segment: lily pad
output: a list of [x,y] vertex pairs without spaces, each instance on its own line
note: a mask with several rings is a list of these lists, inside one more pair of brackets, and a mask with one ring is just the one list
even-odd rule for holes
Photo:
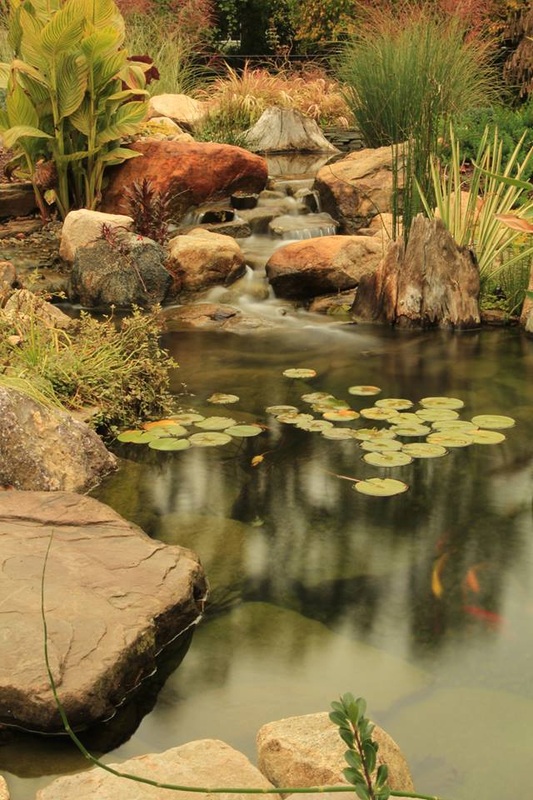
[[475,429],[471,431],[465,431],[464,434],[470,438],[474,444],[490,445],[502,443],[507,438],[504,434],[497,430],[485,429]]
[[312,409],[320,413],[323,413],[327,411],[342,410],[351,410],[349,405],[347,402],[331,396],[331,397],[319,402],[312,405]]
[[258,435],[263,432],[263,428],[261,426],[254,424],[250,424],[244,425],[236,425],[225,429],[225,433],[231,436],[239,438],[244,438],[253,437]]
[[317,373],[315,370],[306,368],[291,368],[283,371],[283,376],[293,379],[306,379],[316,377]]
[[388,428],[381,429],[375,428],[360,428],[354,430],[353,433],[354,438],[363,441],[382,438],[395,439],[397,434],[392,429]]
[[427,442],[433,444],[439,444],[447,448],[464,447],[471,445],[473,443],[471,437],[461,431],[457,432],[447,431],[442,431],[438,432],[434,432],[427,436]]
[[360,417],[359,413],[350,409],[340,409],[323,412],[323,416],[325,420],[341,422],[344,421],[350,421],[356,419]]
[[392,478],[379,478],[375,477],[362,481],[357,482],[353,485],[353,489],[358,492],[363,494],[383,497],[396,495],[407,491],[409,487],[406,483]]
[[413,459],[411,456],[406,453],[400,451],[392,452],[368,452],[363,457],[364,461],[374,466],[383,467],[394,467],[403,466],[412,463]]
[[384,398],[375,401],[375,406],[385,408],[401,411],[412,407],[414,403],[410,400],[401,398]]
[[467,420],[452,419],[448,420],[437,420],[431,423],[432,430],[441,431],[452,431],[457,432],[461,431],[476,430],[478,429],[475,424]]
[[376,386],[368,385],[356,385],[348,387],[348,393],[352,395],[363,396],[369,396],[376,395],[381,393],[382,389]]
[[310,404],[317,403],[330,399],[334,399],[334,396],[329,393],[325,392],[315,392],[311,393],[308,393],[301,396],[301,399],[305,402]]
[[205,419],[203,415],[193,412],[185,412],[174,415],[172,418],[172,422],[187,426]]
[[464,402],[457,398],[442,396],[438,396],[436,397],[428,397],[422,398],[419,402],[423,407],[457,409],[464,407]]
[[116,437],[118,441],[126,443],[145,444],[149,442],[152,438],[147,431],[141,430],[128,430],[122,432]]
[[446,455],[448,451],[443,445],[426,442],[422,442],[420,443],[408,443],[404,444],[402,449],[404,453],[406,453],[414,458],[427,458],[440,457]]
[[363,440],[360,445],[361,449],[370,452],[388,452],[403,450],[403,444],[400,440],[396,439],[381,437],[375,437],[371,439]]
[[417,437],[424,436],[431,433],[431,428],[425,425],[412,423],[406,423],[408,424],[394,425],[391,428],[397,436],[404,437]]
[[172,425],[170,423],[160,427],[150,429],[149,433],[157,437],[171,436],[178,437],[183,436],[187,436],[189,432],[186,427],[177,423],[178,422],[173,421]]
[[398,425],[406,423],[411,424],[411,423],[420,424],[420,419],[415,412],[399,412],[394,418],[394,424],[398,424]]
[[493,429],[504,429],[512,427],[517,423],[512,417],[500,415],[478,415],[471,418],[472,423],[482,428]]
[[397,412],[395,409],[380,408],[375,406],[371,407],[360,409],[360,413],[364,418],[376,420],[388,421],[392,419],[396,416]]
[[233,438],[225,433],[223,433],[216,431],[207,431],[205,432],[192,434],[189,439],[190,444],[199,447],[209,447],[223,445],[230,443]]
[[266,407],[266,412],[275,416],[288,413],[298,413],[298,408],[292,405],[274,405]]
[[155,421],[151,421],[143,424],[143,430],[151,430],[162,427],[165,428],[178,424],[176,420],[172,418],[164,419]]
[[323,419],[320,420],[316,419],[310,420],[304,420],[296,423],[296,427],[303,430],[311,432],[320,432],[333,428],[333,423]]
[[286,424],[290,424],[295,425],[303,421],[310,421],[314,420],[313,415],[305,413],[292,412],[290,413],[282,414],[277,416],[278,421]]
[[203,420],[196,423],[196,427],[202,428],[203,430],[212,431],[224,430],[226,428],[237,424],[235,419],[229,418],[230,417],[215,416],[211,417],[208,417]]
[[232,404],[238,402],[240,398],[234,394],[214,393],[208,399],[207,397],[207,402],[224,405],[227,404]]
[[429,421],[429,422],[446,420],[446,421],[458,419],[459,415],[456,410],[448,408],[435,408],[429,407],[420,409],[415,412],[419,419],[423,421]]
[[163,451],[177,451],[190,448],[191,444],[188,438],[182,438],[167,437],[155,439],[147,444],[152,449]]
[[322,436],[328,439],[335,440],[346,440],[354,438],[352,429],[346,428],[339,428],[333,427],[330,429],[326,429],[321,432]]

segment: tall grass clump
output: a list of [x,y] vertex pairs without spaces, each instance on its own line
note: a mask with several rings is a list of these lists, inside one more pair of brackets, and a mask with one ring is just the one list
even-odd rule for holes
[[[427,5],[402,3],[395,8],[369,8],[357,33],[343,48],[337,62],[338,75],[345,85],[345,97],[368,147],[392,145],[393,151],[393,170],[404,173],[402,182],[397,176],[396,185],[404,183],[403,216],[404,231],[407,235],[411,221],[420,209],[414,183],[414,177],[427,194],[431,193],[429,163],[430,155],[438,150],[439,140],[451,119],[461,112],[487,103],[496,97],[496,74],[490,63],[490,43],[478,37],[466,36],[465,23],[458,16],[441,14]],[[401,160],[396,144],[407,142],[406,158]]]

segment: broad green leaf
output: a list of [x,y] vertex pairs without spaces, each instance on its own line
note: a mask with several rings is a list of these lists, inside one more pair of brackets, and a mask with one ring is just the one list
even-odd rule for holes
[[319,403],[323,401],[330,400],[335,400],[334,396],[326,392],[316,392],[312,393],[308,393],[301,396],[301,399],[305,402],[310,404]]
[[114,116],[112,124],[102,131],[98,133],[96,139],[97,145],[101,145],[111,141],[117,140],[136,132],[140,123],[144,120],[147,112],[147,103],[143,102],[131,102],[125,104],[119,108]]
[[369,419],[387,421],[393,419],[397,413],[395,409],[383,408],[378,407],[374,406],[375,407],[370,407],[361,409],[360,413],[362,417]]
[[217,431],[207,431],[204,433],[195,433],[190,436],[189,440],[192,445],[200,447],[207,447],[223,445],[231,442],[232,440],[231,436]]
[[35,18],[28,12],[24,6],[21,6],[19,19],[22,31],[22,36],[20,42],[20,55],[25,62],[38,69],[47,77],[50,73],[50,62],[43,50],[41,42],[41,26]]
[[291,368],[283,371],[283,376],[293,379],[304,379],[316,377],[317,373],[314,369],[304,368]]
[[277,415],[278,421],[285,424],[296,425],[302,422],[310,422],[314,420],[314,418],[311,414],[294,412],[290,412],[286,413]]
[[56,76],[60,119],[72,115],[80,106],[83,101],[88,81],[88,72],[86,64],[84,60],[70,54],[68,54],[58,59],[57,71]]
[[37,128],[34,128],[30,126],[18,125],[10,128],[2,133],[3,142],[5,147],[9,149],[13,147],[21,138],[25,137],[50,139],[54,138],[45,132]]
[[515,421],[511,416],[497,415],[479,415],[472,417],[472,423],[482,428],[493,429],[503,429],[512,427],[515,425]]
[[118,77],[131,89],[144,89],[146,85],[145,73],[142,67],[130,61],[128,61],[121,70]]
[[396,435],[395,431],[389,428],[380,429],[376,428],[360,428],[354,430],[354,438],[363,441],[375,439],[388,438],[395,439]]
[[404,410],[413,407],[413,403],[410,399],[396,398],[384,398],[375,401],[375,406],[378,407],[399,410]]
[[231,404],[235,403],[239,401],[238,395],[221,393],[213,393],[208,399],[207,397],[207,402],[224,405],[225,404]]
[[89,136],[91,128],[92,119],[88,97],[85,99],[77,110],[69,116],[69,121],[73,126],[77,130],[85,136]]
[[433,408],[429,407],[420,409],[415,412],[420,421],[429,421],[429,422],[458,419],[459,415],[458,412],[450,408]]
[[401,481],[390,478],[383,479],[375,477],[353,484],[353,489],[359,493],[368,495],[385,497],[386,496],[391,496],[402,493],[408,490],[408,485]]
[[447,454],[447,450],[443,445],[426,442],[422,442],[420,443],[410,443],[404,444],[402,449],[404,453],[406,453],[414,458],[426,458],[441,457]]
[[431,444],[438,444],[446,448],[451,448],[466,447],[472,444],[472,438],[468,436],[466,432],[444,431],[438,432],[434,432],[427,436],[427,442]]
[[313,419],[311,420],[304,420],[296,423],[296,428],[311,432],[320,432],[334,428],[333,423],[326,420]]
[[410,455],[401,451],[393,451],[391,452],[368,452],[363,457],[364,461],[374,466],[389,468],[403,466],[412,463],[413,459]]
[[[93,70],[95,91],[97,93],[105,88],[111,80],[117,78],[121,70],[123,69],[127,59],[127,55],[124,49],[103,58],[99,57],[93,57],[93,62],[94,66]],[[129,92],[131,97],[133,93],[131,90],[125,90]],[[142,93],[140,88],[137,93]],[[106,102],[110,99],[107,97]]]
[[497,430],[482,429],[465,432],[465,435],[471,438],[474,444],[490,445],[502,443],[507,438],[504,434]]
[[39,116],[31,100],[21,86],[17,84],[8,93],[6,99],[6,109],[9,121],[11,126],[26,126],[34,128],[38,128],[39,124]]
[[194,412],[183,412],[173,415],[171,419],[176,423],[180,424],[184,426],[190,425],[196,422],[200,422],[206,418],[202,415]]
[[329,428],[321,431],[321,435],[325,438],[332,440],[346,440],[354,438],[354,431],[349,428]]
[[32,79],[46,87],[49,88],[49,83],[43,74],[29,64],[19,59],[14,59],[11,63],[11,67],[15,72],[19,74],[21,73],[30,76]]
[[348,422],[353,420],[359,418],[360,414],[357,412],[350,409],[341,409],[337,410],[333,410],[324,412],[323,416],[325,420],[343,422],[341,421]]
[[78,151],[64,155],[56,155],[54,158],[56,164],[61,165],[66,165],[66,164],[79,162],[88,156],[88,151]]
[[279,416],[280,414],[293,413],[298,413],[297,407],[290,405],[272,405],[265,408],[266,412],[275,416]]
[[81,15],[77,13],[72,3],[67,3],[61,9],[56,12],[42,30],[41,35],[41,45],[44,52],[51,59],[55,59],[59,53],[72,49],[73,45],[78,43],[81,37],[83,20]]
[[258,435],[263,432],[263,428],[258,425],[252,424],[246,425],[242,424],[229,427],[225,429],[225,433],[234,437],[240,438],[244,438],[253,437]]
[[216,416],[209,417],[195,423],[197,427],[210,431],[224,430],[226,428],[236,425],[236,420],[228,417]]
[[403,444],[400,440],[386,437],[372,437],[372,438],[361,441],[360,448],[368,452],[386,452],[399,451],[403,449]]
[[457,398],[442,396],[436,397],[427,397],[423,398],[419,401],[422,406],[426,408],[438,408],[459,409],[464,406],[464,402]]
[[348,388],[348,393],[353,395],[362,396],[369,396],[378,394],[382,391],[379,387],[370,385],[355,385]]
[[412,423],[410,424],[394,425],[390,428],[398,437],[417,437],[424,436],[431,433],[431,428],[425,425]]
[[142,153],[123,147],[116,147],[99,156],[99,160],[100,162],[109,166],[123,163],[126,160],[139,157]]
[[176,438],[168,436],[156,439],[149,442],[148,446],[152,449],[163,451],[179,451],[190,448],[191,444],[189,440],[185,438]]
[[0,89],[7,89],[8,82],[11,72],[11,65],[7,63],[0,62]]
[[[96,58],[102,60],[117,52],[122,43],[122,37],[120,31],[113,26],[107,26],[107,27],[95,30],[89,35],[84,37],[80,44],[82,51],[90,64]],[[126,53],[123,49],[124,61],[119,68],[121,68],[126,59]]]

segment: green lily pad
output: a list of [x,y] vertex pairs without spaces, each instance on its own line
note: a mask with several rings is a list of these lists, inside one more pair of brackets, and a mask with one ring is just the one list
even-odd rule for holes
[[157,437],[171,436],[178,437],[183,436],[187,436],[189,432],[186,427],[175,422],[176,423],[170,424],[156,428],[151,428],[148,432],[153,435]]
[[283,371],[283,376],[293,379],[306,379],[316,377],[317,374],[315,370],[306,368],[291,368]]
[[327,411],[344,410],[350,410],[350,406],[347,402],[331,396],[331,397],[317,403],[312,404],[312,409],[319,413],[323,413]]
[[400,398],[384,398],[375,401],[375,406],[378,407],[391,409],[400,411],[406,409],[413,407],[413,403],[411,400]]
[[448,451],[443,445],[426,442],[419,443],[408,443],[404,444],[402,450],[406,453],[414,458],[427,458],[440,457],[446,455]]
[[196,423],[196,427],[209,431],[214,431],[223,430],[226,428],[237,424],[235,419],[229,418],[230,417],[215,416],[211,417],[208,417],[203,420]]
[[383,467],[394,467],[403,466],[412,463],[413,459],[410,455],[400,451],[393,451],[389,452],[367,452],[363,457],[364,461],[374,466]]
[[425,425],[412,423],[411,424],[393,425],[391,428],[397,436],[404,437],[417,437],[424,436],[431,433],[431,428]]
[[354,438],[352,429],[346,428],[341,428],[331,427],[333,428],[322,430],[321,434],[326,438],[333,440],[346,440]]
[[448,420],[437,420],[431,423],[432,430],[441,431],[452,431],[457,432],[461,431],[476,430],[478,429],[475,424],[467,420],[452,419]]
[[266,407],[266,412],[275,416],[288,413],[298,413],[298,408],[294,406],[290,405],[275,405]]
[[239,438],[244,438],[253,437],[263,432],[263,428],[261,426],[254,424],[250,424],[244,425],[236,425],[225,429],[225,433],[231,436]]
[[471,418],[472,423],[482,428],[493,429],[504,429],[512,427],[517,423],[512,417],[500,415],[478,415]]
[[360,414],[365,418],[375,420],[389,421],[395,417],[398,412],[394,409],[381,408],[374,406],[372,407],[364,408],[360,410]]
[[334,396],[329,393],[325,392],[315,392],[311,393],[308,393],[301,396],[301,399],[305,402],[310,404],[317,403],[330,399],[334,399]]
[[442,431],[438,432],[434,432],[427,436],[427,442],[433,444],[439,444],[447,448],[461,447],[465,447],[472,444],[472,438],[461,431],[457,432],[447,431]]
[[290,413],[282,414],[277,416],[278,421],[286,424],[290,424],[295,425],[303,421],[310,421],[314,420],[313,415],[304,413],[296,413],[292,412]]
[[348,387],[348,393],[352,395],[363,396],[370,396],[379,394],[383,390],[377,386],[367,385],[356,385]]
[[419,419],[423,421],[427,421],[431,422],[436,421],[446,421],[458,419],[459,415],[456,410],[447,408],[435,408],[429,407],[420,409],[415,412]]
[[223,445],[230,443],[233,438],[225,433],[223,433],[216,431],[207,431],[205,432],[192,434],[189,439],[190,444],[199,447],[209,447]]
[[340,409],[323,412],[323,416],[325,420],[340,422],[351,421],[360,417],[359,413],[350,409]]
[[470,438],[474,444],[490,445],[502,443],[507,438],[504,434],[497,430],[485,429],[475,429],[471,431],[465,431],[464,434]]
[[321,420],[315,419],[310,420],[304,420],[296,423],[296,427],[303,430],[311,432],[319,432],[333,428],[333,423],[323,419]]
[[409,488],[407,484],[398,480],[390,478],[378,478],[376,477],[355,483],[352,488],[358,492],[363,494],[382,497],[391,496],[405,492]]
[[173,416],[172,419],[175,423],[187,426],[201,421],[206,418],[202,415],[197,413],[191,412],[183,412]]
[[238,402],[240,398],[234,394],[214,393],[208,399],[207,397],[207,402],[224,405],[227,404],[232,404]]
[[392,429],[388,428],[381,429],[375,428],[360,428],[354,430],[353,433],[354,438],[363,441],[382,438],[395,439],[397,434]]
[[188,438],[182,438],[167,437],[155,439],[147,444],[152,449],[163,451],[177,451],[190,448],[191,444]]
[[423,407],[457,409],[464,407],[464,402],[457,398],[442,396],[437,397],[428,397],[422,398],[419,402]]
[[141,444],[145,444],[149,442],[152,438],[148,432],[143,430],[128,430],[122,432],[116,437],[118,441],[128,443]]
[[394,424],[403,425],[404,423],[411,424],[411,423],[420,424],[420,419],[415,412],[399,412],[394,418]]
[[403,444],[400,440],[396,439],[381,437],[374,437],[374,438],[361,441],[360,448],[369,452],[388,452],[403,450]]

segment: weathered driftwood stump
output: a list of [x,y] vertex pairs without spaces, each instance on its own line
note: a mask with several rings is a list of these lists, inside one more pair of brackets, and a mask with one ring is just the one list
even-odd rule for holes
[[352,310],[355,320],[387,322],[403,327],[473,328],[480,324],[478,299],[480,283],[479,270],[472,252],[467,248],[458,246],[440,219],[430,220],[419,214],[413,221],[407,246],[401,241],[394,242],[374,273],[365,275],[361,278]]

